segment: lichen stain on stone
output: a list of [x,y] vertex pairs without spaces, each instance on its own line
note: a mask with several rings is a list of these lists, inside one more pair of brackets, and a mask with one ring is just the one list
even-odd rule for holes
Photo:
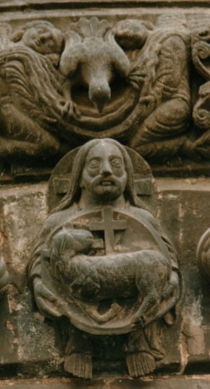
[[202,326],[203,317],[201,311],[201,298],[199,295],[190,306],[185,307],[183,314],[183,319],[181,328],[180,341],[179,349],[180,349],[181,363],[182,369],[181,367],[181,372],[183,372],[188,362],[190,356],[200,355],[205,353],[205,347],[204,330]]
[[185,214],[185,210],[182,204],[179,204],[178,209],[178,214],[179,220],[182,220]]

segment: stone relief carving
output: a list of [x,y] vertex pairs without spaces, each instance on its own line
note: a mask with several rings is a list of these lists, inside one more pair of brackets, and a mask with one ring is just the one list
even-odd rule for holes
[[[203,25],[191,28],[181,16],[158,16],[156,23],[138,19],[124,19],[114,23],[110,20],[95,18],[81,18],[62,31],[50,22],[45,20],[33,21],[15,29],[8,24],[1,23],[0,62],[0,94],[1,108],[0,112],[1,130],[0,155],[3,161],[17,161],[30,166],[37,161],[57,159],[68,151],[92,138],[113,137],[128,145],[151,161],[160,162],[165,158],[178,155],[197,160],[209,159],[209,22],[205,19]],[[192,69],[194,72],[190,88],[189,83],[189,73]],[[194,69],[190,65],[190,41]],[[191,128],[191,110],[196,129]]]
[[208,280],[210,276],[210,229],[208,228],[203,234],[200,238],[200,239],[197,246],[197,253],[198,264],[201,271],[203,275],[205,275]]
[[2,293],[2,291],[5,291],[5,287],[7,287],[9,283],[13,282],[10,276],[4,261],[1,257],[0,260],[0,293]]
[[64,367],[66,371],[80,377],[88,378],[92,377],[92,337],[129,334],[124,346],[126,362],[129,374],[134,377],[145,375],[155,370],[158,361],[166,354],[162,344],[162,334],[163,324],[172,325],[176,316],[176,308],[181,296],[181,278],[174,249],[167,237],[163,234],[157,221],[136,196],[133,183],[133,162],[138,163],[138,155],[131,159],[129,150],[116,141],[109,139],[89,141],[76,152],[71,173],[71,181],[67,193],[54,209],[46,221],[35,246],[29,268],[29,275],[37,307],[47,317],[64,317],[68,318],[69,336],[65,346]]
[[49,22],[40,21],[26,24],[24,28],[13,35],[8,33],[8,28],[4,30],[3,25],[4,37],[3,47],[1,47],[0,71],[1,77],[0,84],[1,116],[2,130],[0,152],[2,157],[32,157],[30,158],[53,155],[59,151],[60,144],[57,138],[54,134],[53,124],[58,121],[65,111],[65,101],[62,95],[62,79],[54,64],[56,58],[58,62],[63,43],[63,34]]
[[113,137],[124,141],[148,159],[176,154],[182,147],[186,137],[190,112],[190,95],[188,77],[189,43],[189,34],[181,21],[173,17],[169,21],[160,16],[156,26],[149,22],[133,19],[122,20],[114,24],[106,20],[93,17],[88,19],[83,17],[77,22],[71,24],[67,32],[62,31],[49,22],[43,20],[26,23],[21,29],[12,31],[9,25],[1,25],[0,83],[1,117],[2,131],[0,153],[2,157],[21,158],[27,160],[45,159],[62,154],[89,139],[97,137]]
[[198,139],[195,140],[192,146],[192,150],[205,159],[209,159],[209,147],[210,141],[209,122],[210,124],[209,117],[210,117],[209,113],[210,109],[209,105],[210,93],[210,82],[209,84],[210,76],[209,62],[210,52],[210,46],[209,42],[210,34],[210,28],[209,23],[204,23],[204,25],[198,27],[193,31],[192,36],[192,59],[195,67],[198,72],[206,82],[201,85],[198,92],[198,98],[194,106],[193,111],[193,115],[194,121],[200,132]]
[[190,114],[190,94],[188,76],[189,44],[189,33],[185,27],[176,19],[168,20],[160,17],[156,27],[151,30],[145,30],[145,41],[137,61],[137,66],[136,71],[141,83],[139,105],[140,115],[140,119],[138,127],[129,142],[129,145],[146,157],[149,158],[176,154],[183,146],[186,140],[185,134],[188,129],[188,125]]

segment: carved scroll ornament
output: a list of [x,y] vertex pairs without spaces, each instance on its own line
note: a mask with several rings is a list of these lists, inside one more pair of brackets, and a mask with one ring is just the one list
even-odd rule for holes
[[198,139],[195,140],[192,147],[192,150],[209,161],[210,129],[210,69],[209,65],[210,53],[210,28],[209,24],[205,23],[195,30],[192,35],[192,58],[195,68],[205,81],[199,88],[198,97],[193,109],[193,115],[194,121],[197,127],[200,131]]

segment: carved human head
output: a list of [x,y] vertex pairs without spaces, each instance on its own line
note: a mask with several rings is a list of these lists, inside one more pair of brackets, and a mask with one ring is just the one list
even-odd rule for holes
[[31,22],[26,24],[24,31],[22,35],[22,41],[25,45],[42,54],[49,54],[53,53],[57,54],[61,53],[63,46],[63,40],[64,42],[63,34],[60,30],[56,28],[50,23],[46,21],[37,21]]
[[117,23],[114,27],[113,30],[115,37],[116,40],[120,46],[124,49],[141,49],[145,42],[149,34],[149,32],[152,28],[151,24],[140,20],[134,19],[128,19],[126,20],[122,20]]
[[133,166],[129,155],[125,147],[115,140],[107,138],[103,139],[97,139],[89,141],[80,148],[76,156],[72,167],[71,184],[65,197],[56,210],[66,209],[75,202],[79,202],[83,188],[94,192],[94,196],[111,197],[115,198],[123,193],[125,199],[129,201],[132,205],[136,204],[133,177]]
[[122,152],[117,145],[112,142],[108,142],[105,140],[100,140],[92,147],[90,149],[87,154],[81,177],[80,184],[81,191],[92,197],[97,201],[103,200],[105,201],[110,200],[114,200],[124,193],[127,182],[127,172],[126,172],[124,160]]

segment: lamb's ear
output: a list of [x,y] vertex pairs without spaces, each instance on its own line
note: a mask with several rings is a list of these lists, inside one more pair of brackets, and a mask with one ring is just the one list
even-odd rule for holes
[[144,44],[147,38],[149,31],[150,31],[154,28],[152,24],[148,22],[148,23],[135,19],[130,19],[126,20],[123,20],[119,22],[114,26],[113,30],[115,38],[118,44],[124,49],[140,49]]

